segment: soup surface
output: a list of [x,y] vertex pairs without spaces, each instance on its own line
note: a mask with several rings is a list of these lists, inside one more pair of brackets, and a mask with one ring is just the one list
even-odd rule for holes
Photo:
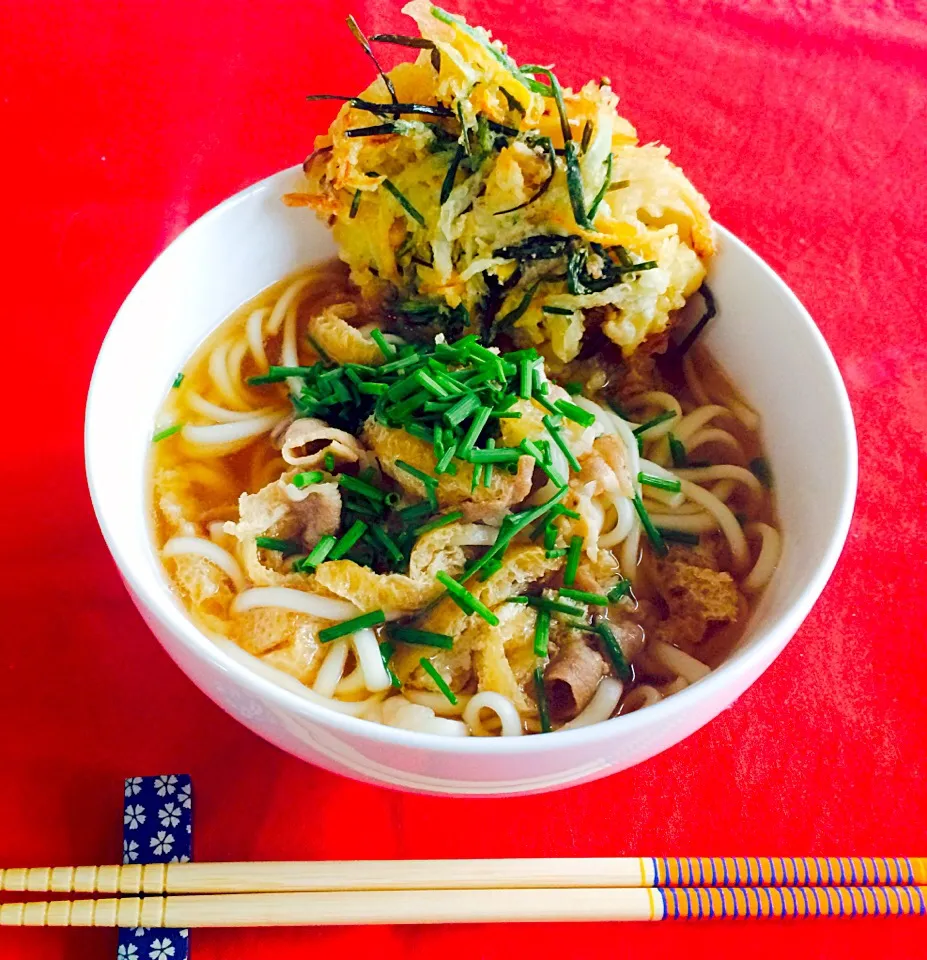
[[751,605],[774,571],[780,547],[756,416],[697,342],[681,356],[662,336],[626,356],[605,337],[587,334],[582,352],[571,363],[549,360],[500,336],[491,350],[474,338],[410,340],[350,282],[347,267],[333,261],[278,283],[228,318],[188,363],[166,399],[155,435],[151,471],[154,536],[171,583],[196,624],[219,643],[230,643],[295,679],[321,703],[369,720],[442,735],[516,735],[581,726],[648,706],[700,679],[727,656],[744,630]]

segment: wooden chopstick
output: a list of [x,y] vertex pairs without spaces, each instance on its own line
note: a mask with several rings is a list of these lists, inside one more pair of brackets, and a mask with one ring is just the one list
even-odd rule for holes
[[419,890],[414,897],[400,890],[114,898],[6,904],[0,907],[0,926],[211,927],[461,923],[489,922],[646,921],[681,918],[726,918],[923,915],[927,910],[922,886],[885,886],[877,887],[624,888]]
[[0,870],[0,890],[36,892],[154,894],[312,892],[394,890],[586,888],[713,887],[717,888],[818,886],[835,887],[927,884],[927,858],[627,858],[570,858],[374,861],[236,862],[24,868]]

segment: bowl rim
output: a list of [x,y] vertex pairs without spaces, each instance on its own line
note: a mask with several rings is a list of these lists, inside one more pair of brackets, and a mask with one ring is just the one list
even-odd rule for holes
[[737,678],[756,673],[756,679],[784,649],[823,591],[843,550],[852,518],[858,482],[858,449],[854,419],[846,388],[833,355],[812,317],[792,290],[756,252],[715,221],[722,242],[750,258],[780,290],[809,331],[820,357],[822,372],[839,410],[846,460],[839,475],[843,489],[836,523],[830,532],[822,560],[795,600],[746,646],[694,684],[644,710],[549,736],[491,737],[446,737],[398,728],[341,713],[274,682],[224,650],[194,624],[172,594],[166,575],[159,591],[149,590],[135,573],[117,531],[112,529],[97,491],[91,455],[96,408],[103,405],[101,380],[117,329],[130,321],[127,307],[149,273],[190,230],[201,229],[229,209],[272,187],[302,169],[295,165],[257,181],[217,204],[185,228],[150,264],[121,304],[104,338],[95,363],[86,401],[84,433],[85,469],[94,512],[108,548],[130,591],[162,628],[178,639],[190,654],[218,668],[254,696],[272,702],[274,706],[343,735],[391,746],[473,757],[491,757],[543,753],[571,747],[587,747],[619,733],[628,737],[655,725],[670,724],[677,717],[721,701],[722,706],[711,713],[712,718],[752,684],[738,685]]

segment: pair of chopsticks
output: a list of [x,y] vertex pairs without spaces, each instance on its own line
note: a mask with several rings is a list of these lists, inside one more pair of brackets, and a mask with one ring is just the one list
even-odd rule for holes
[[634,858],[615,858],[401,861],[202,863],[36,868],[0,870],[0,891],[128,894],[133,896],[11,903],[0,906],[0,926],[238,927],[245,926],[624,920],[657,920],[678,918],[861,916],[927,914],[927,858]]

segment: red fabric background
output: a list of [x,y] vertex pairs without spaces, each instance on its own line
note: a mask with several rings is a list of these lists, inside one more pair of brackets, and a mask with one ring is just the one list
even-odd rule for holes
[[[0,684],[0,864],[112,862],[119,848],[122,776],[184,770],[193,774],[198,808],[196,848],[199,859],[669,854],[916,854],[924,852],[927,655],[924,643],[927,477],[927,342],[924,306],[927,221],[923,181],[927,80],[927,28],[914,0],[675,0],[461,3],[462,12],[502,34],[518,59],[554,63],[567,83],[607,73],[644,139],[662,139],[713,204],[714,214],[779,270],[815,316],[844,372],[857,416],[861,455],[860,499],[845,555],[819,604],[779,661],[732,709],[686,742],[633,770],[571,791],[521,800],[432,800],[363,786],[302,764],[247,733],[204,698],[166,658],[129,603],[95,525],[83,478],[81,431],[85,393],[96,352],[116,308],[156,253],[195,217],[242,186],[303,158],[334,108],[301,102],[308,91],[352,92],[370,80],[370,68],[342,25],[348,4],[175,2],[54,2],[0,7],[0,157],[5,418],[2,469]],[[860,957],[923,954],[924,921],[834,921],[353,930],[196,931],[195,958],[287,958],[319,953],[496,957],[682,951],[689,957]],[[114,957],[111,931],[0,932],[3,958]],[[351,6],[370,31],[407,28],[394,5],[378,0]]]

